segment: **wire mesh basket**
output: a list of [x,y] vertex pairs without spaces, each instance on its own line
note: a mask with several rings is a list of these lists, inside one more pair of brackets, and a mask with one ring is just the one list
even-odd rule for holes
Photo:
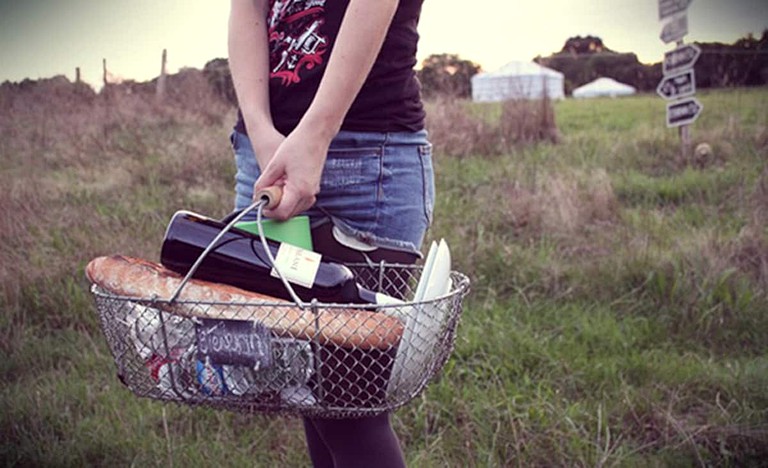
[[[452,271],[450,292],[442,297],[419,303],[378,306],[378,313],[397,318],[405,325],[399,342],[394,346],[364,348],[296,338],[261,326],[258,321],[202,319],[165,312],[170,301],[115,296],[95,286],[91,286],[103,331],[116,363],[119,379],[138,396],[193,405],[200,405],[246,413],[260,412],[325,417],[350,417],[370,415],[399,408],[418,395],[442,368],[452,351],[462,308],[462,300],[468,291],[469,281],[465,275]],[[381,264],[350,266],[360,283],[372,290],[391,290],[393,286],[409,295],[420,272],[420,267]],[[272,314],[282,314],[284,308],[293,307],[284,303],[268,304],[228,303],[230,307],[241,308],[245,318],[252,307],[269,308]],[[335,314],[364,306],[319,304],[311,305],[313,314]],[[226,340],[242,342],[239,353],[231,353],[232,346],[222,346]],[[205,308],[214,304],[197,302],[195,306]]]
[[[264,317],[265,313],[282,318],[298,305],[290,302],[222,303],[178,300],[178,293],[196,269],[194,265],[171,299],[119,296],[94,284],[91,288],[103,332],[116,364],[119,379],[137,396],[196,406],[200,405],[244,413],[274,413],[322,417],[361,417],[397,409],[416,397],[440,371],[452,352],[464,298],[469,290],[469,278],[458,272],[450,272],[448,293],[429,300],[378,305],[306,303],[312,315],[310,329],[298,337],[283,329],[269,328],[253,317]],[[422,270],[420,266],[381,263],[347,265],[361,286],[395,297],[413,298]],[[392,323],[395,318],[399,334],[396,340],[377,340],[385,345],[363,346],[356,342],[331,342],[320,338],[333,331],[323,328],[360,326],[342,322],[345,317],[353,316],[356,310]],[[235,319],[204,318],[208,309],[224,305]],[[197,316],[175,313],[179,307],[198,311]],[[238,216],[224,230],[234,226]],[[362,329],[350,330],[359,336]],[[373,334],[382,328],[373,327]]]

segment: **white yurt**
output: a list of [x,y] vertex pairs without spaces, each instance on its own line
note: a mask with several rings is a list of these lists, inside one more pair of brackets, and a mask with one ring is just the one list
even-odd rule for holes
[[574,98],[612,97],[632,95],[636,93],[636,89],[629,85],[622,83],[610,78],[602,77],[573,90],[572,94]]
[[544,67],[533,62],[524,62],[511,62],[496,71],[474,75],[471,80],[472,86],[472,97],[474,102],[495,102],[510,99],[540,99],[546,96],[551,99],[564,99],[564,75],[557,71]]

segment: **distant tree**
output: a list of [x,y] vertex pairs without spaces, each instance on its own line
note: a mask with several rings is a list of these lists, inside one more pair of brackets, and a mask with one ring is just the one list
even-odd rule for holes
[[[634,53],[618,53],[607,48],[599,37],[591,36],[577,36],[567,39],[562,50],[547,57],[536,57],[535,62],[564,73],[566,93],[570,94],[575,88],[600,77],[609,77],[633,86],[642,91],[654,91],[662,77],[662,65],[663,57],[659,57],[659,62],[652,64],[641,64]],[[764,30],[760,40],[750,34],[730,45],[721,43],[696,43],[703,52],[695,65],[697,88],[713,88],[735,86],[758,86],[768,84],[768,30]]]
[[237,100],[232,78],[227,59],[221,58],[216,58],[206,63],[203,70],[204,75],[209,84],[213,89],[216,94],[227,102],[233,105],[237,106]]
[[0,110],[11,112],[14,104],[21,95],[36,96],[42,101],[55,99],[59,103],[63,105],[86,103],[93,103],[96,97],[96,92],[88,84],[81,82],[71,82],[65,75],[56,75],[49,78],[43,78],[34,80],[26,78],[19,82],[4,81],[0,86]]
[[418,74],[422,87],[422,93],[425,98],[433,98],[439,96],[459,97],[463,98],[471,96],[471,78],[480,71],[481,67],[473,62],[459,58],[457,54],[434,54],[424,60]]
[[768,30],[764,30],[760,40],[750,34],[731,45],[719,43],[696,43],[702,51],[701,55],[695,66],[697,86],[702,88],[740,86],[756,86],[768,84]]
[[601,38],[589,35],[584,37],[576,36],[568,39],[560,52],[561,53],[568,53],[572,55],[587,54],[592,54],[604,52],[614,52],[605,47]]
[[601,77],[608,77],[633,86],[641,91],[649,91],[654,89],[661,77],[661,66],[647,65],[640,63],[636,55],[632,53],[618,53],[605,46],[602,40],[598,37],[589,35],[584,37],[577,36],[567,39],[561,51],[546,57],[537,57],[534,61],[549,68],[557,70],[564,74],[566,94],[570,94],[575,88]]

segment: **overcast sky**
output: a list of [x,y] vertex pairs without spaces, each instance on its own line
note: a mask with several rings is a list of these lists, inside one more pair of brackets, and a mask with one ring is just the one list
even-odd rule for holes
[[[174,72],[182,67],[202,68],[208,60],[226,56],[226,29],[229,3],[225,0],[0,0],[0,81],[43,78],[63,74],[74,80],[75,68],[80,67],[84,81],[97,85],[101,80],[102,58],[106,58],[110,72],[119,77],[144,81],[159,75],[162,48],[168,49],[169,72]],[[545,56],[560,50],[567,37],[590,34],[601,37],[607,47],[620,52],[634,52],[645,63],[659,62],[672,45],[665,45],[659,38],[662,25],[658,18],[658,0],[540,0],[526,1],[504,0],[425,0],[421,23],[420,60],[433,53],[457,53],[463,58],[479,63],[485,70],[494,70],[511,60],[530,60],[539,54]],[[730,43],[750,32],[759,37],[768,26],[768,0],[694,0],[688,11],[688,42],[697,41]]]

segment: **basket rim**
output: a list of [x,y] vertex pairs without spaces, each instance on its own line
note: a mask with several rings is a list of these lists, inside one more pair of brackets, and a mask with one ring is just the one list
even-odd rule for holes
[[[90,281],[91,286],[90,291],[94,296],[115,301],[135,302],[143,304],[158,304],[221,305],[241,307],[300,307],[300,305],[290,301],[268,301],[258,302],[248,301],[244,302],[236,301],[199,301],[176,299],[172,301],[170,298],[126,296],[114,293]],[[449,292],[431,299],[423,301],[405,301],[395,304],[375,304],[376,308],[384,310],[415,306],[423,306],[446,301],[457,296],[461,299],[469,293],[470,280],[468,276],[458,271],[451,271],[450,276],[453,281],[453,286]],[[325,303],[314,300],[306,304],[311,309],[370,309],[371,304]],[[396,264],[387,264],[388,267],[401,266]],[[402,265],[406,267],[412,267],[409,265]],[[380,265],[374,265],[376,269]],[[362,266],[371,267],[363,264]],[[352,264],[348,266],[356,266]]]
[[[333,313],[338,309],[375,309],[384,313],[391,309],[395,313],[414,314],[421,308],[436,307],[444,311],[446,316],[439,335],[440,351],[423,361],[417,361],[418,376],[411,376],[405,367],[397,367],[397,355],[393,358],[391,374],[380,389],[382,399],[378,401],[379,393],[370,393],[371,402],[342,404],[332,398],[327,401],[323,400],[322,392],[313,394],[318,400],[306,405],[293,403],[280,399],[248,400],[252,397],[231,395],[219,396],[197,393],[193,395],[185,394],[185,390],[166,390],[149,381],[145,382],[128,357],[127,349],[131,349],[128,337],[115,335],[106,324],[111,322],[113,308],[133,307],[137,305],[153,308],[170,315],[180,315],[166,306],[175,304],[210,305],[218,304],[239,307],[298,307],[292,301],[272,302],[211,302],[124,296],[115,294],[92,283],[90,289],[95,299],[102,327],[122,381],[135,395],[157,401],[189,406],[201,406],[240,413],[298,417],[349,418],[364,417],[397,410],[416,398],[441,371],[453,349],[462,309],[462,299],[469,293],[470,281],[468,276],[456,271],[450,271],[451,290],[442,296],[419,302],[404,302],[400,304],[330,304],[315,302],[311,303],[313,313]],[[371,272],[379,273],[380,265],[361,265]],[[314,384],[323,389],[323,377]],[[415,349],[408,352],[408,356],[415,355]],[[313,364],[315,372],[323,372]],[[204,317],[186,317],[193,320]],[[358,398],[353,394],[348,398]],[[307,338],[308,343],[315,341]]]

